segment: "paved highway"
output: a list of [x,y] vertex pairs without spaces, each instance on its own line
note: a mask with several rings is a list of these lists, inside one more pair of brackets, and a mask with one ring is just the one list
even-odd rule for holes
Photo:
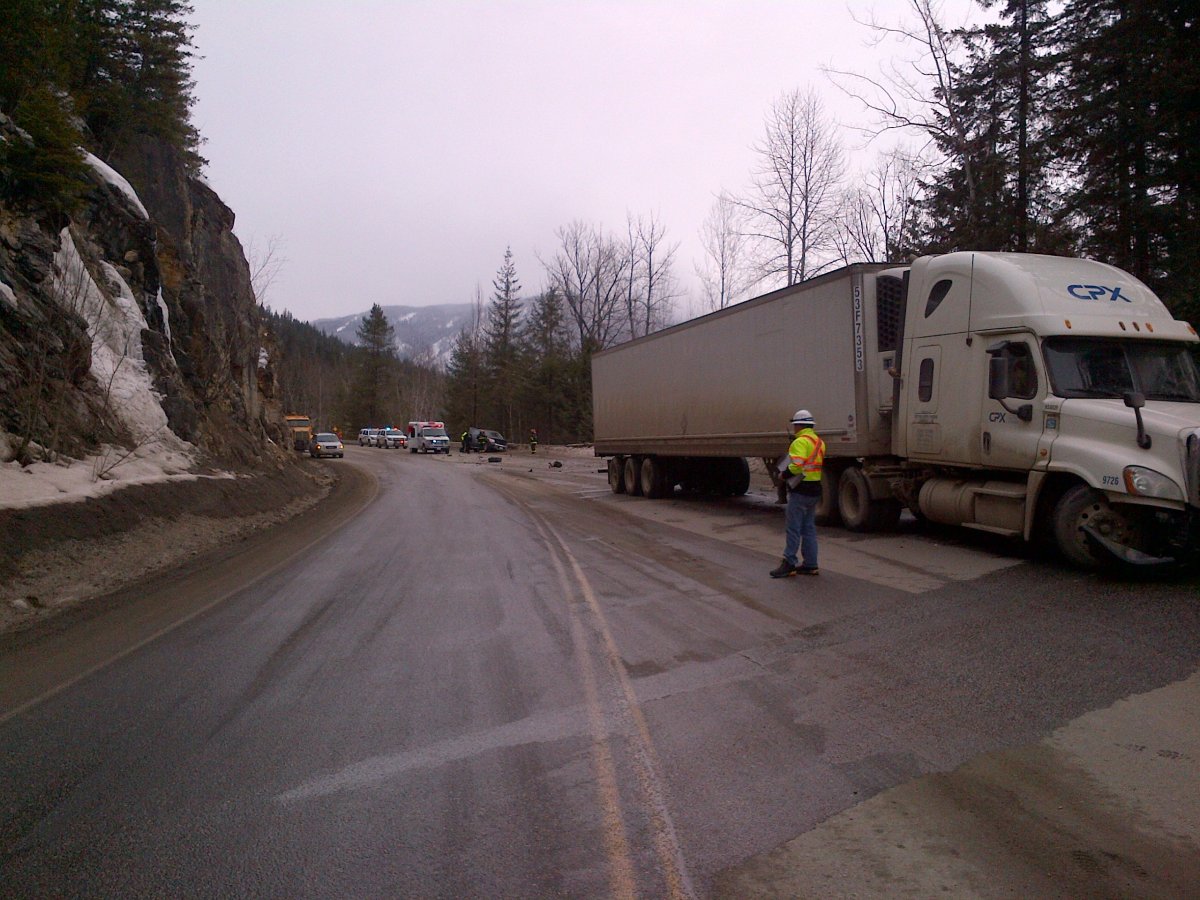
[[[350,447],[344,464],[370,473],[379,487],[357,515],[281,567],[172,628],[156,622],[119,652],[111,646],[38,676],[39,643],[9,649],[4,678],[37,685],[0,717],[0,894],[7,896],[699,896],[738,892],[735,874],[769,852],[887,790],[957,768],[986,753],[1032,744],[1086,713],[1190,677],[1200,661],[1200,619],[1195,582],[1124,583],[1025,561],[1003,547],[943,535],[866,538],[824,531],[820,578],[770,580],[782,540],[782,512],[755,501],[654,501],[612,496],[592,463],[559,471],[517,456],[495,465]],[[1145,850],[1142,881],[1168,894],[1196,869],[1195,844],[1164,836],[1172,871],[1159,872]],[[1084,887],[1108,884],[1109,873],[1077,866]],[[1178,776],[1193,788],[1200,760],[1184,758]],[[774,875],[754,874],[766,895]],[[83,621],[71,641],[86,645]]]

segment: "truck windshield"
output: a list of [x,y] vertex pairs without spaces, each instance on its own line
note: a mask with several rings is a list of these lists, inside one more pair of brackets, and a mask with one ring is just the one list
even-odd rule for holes
[[1122,398],[1126,392],[1139,391],[1149,400],[1189,402],[1200,402],[1200,379],[1195,362],[1186,345],[1173,343],[1096,338],[1051,338],[1045,342],[1044,353],[1054,394],[1064,398]]

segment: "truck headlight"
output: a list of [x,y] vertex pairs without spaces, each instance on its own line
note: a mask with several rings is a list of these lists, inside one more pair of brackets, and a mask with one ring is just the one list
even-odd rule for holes
[[1123,470],[1124,482],[1129,494],[1138,496],[1183,501],[1183,493],[1175,481],[1153,470],[1138,466],[1128,466]]

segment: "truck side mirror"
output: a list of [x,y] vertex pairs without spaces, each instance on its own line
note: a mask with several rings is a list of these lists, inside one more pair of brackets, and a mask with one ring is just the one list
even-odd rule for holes
[[1141,392],[1134,391],[1124,393],[1123,398],[1125,405],[1135,411],[1137,430],[1137,436],[1136,441],[1138,446],[1143,449],[1150,449],[1153,440],[1145,431],[1141,410],[1145,405],[1145,395]]
[[1002,400],[1010,396],[1009,370],[1008,361],[1004,356],[998,354],[990,356],[989,365],[988,395],[990,399]]

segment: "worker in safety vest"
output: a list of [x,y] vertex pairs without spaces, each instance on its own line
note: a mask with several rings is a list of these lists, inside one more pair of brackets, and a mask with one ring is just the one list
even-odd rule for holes
[[[788,497],[786,512],[786,541],[781,565],[769,573],[774,578],[818,574],[818,552],[815,522],[816,509],[822,494],[822,467],[826,448],[824,441],[815,433],[813,416],[807,409],[800,409],[793,415],[791,422],[794,438],[789,448],[785,468],[781,468],[781,474],[787,485]],[[802,562],[796,558],[799,549]]]

